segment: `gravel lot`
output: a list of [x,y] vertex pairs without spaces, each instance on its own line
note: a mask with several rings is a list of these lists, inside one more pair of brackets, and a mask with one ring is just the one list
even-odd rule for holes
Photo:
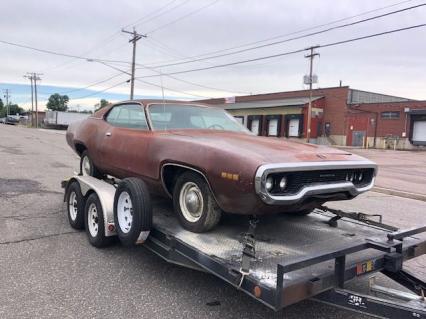
[[[276,313],[211,275],[168,264],[142,247],[125,248],[118,244],[106,249],[99,250],[90,246],[84,232],[77,232],[68,226],[60,181],[78,169],[78,158],[66,144],[63,132],[0,125],[0,255],[0,318],[115,318],[119,317],[168,318],[302,318],[368,318],[363,316],[311,301],[306,301]],[[426,202],[418,201],[371,192],[349,202],[335,203],[330,206],[383,214],[385,221],[403,227],[426,224]],[[426,259],[410,261],[409,267],[426,275]],[[219,301],[219,305],[209,307],[208,302]],[[381,283],[392,284],[382,277]]]

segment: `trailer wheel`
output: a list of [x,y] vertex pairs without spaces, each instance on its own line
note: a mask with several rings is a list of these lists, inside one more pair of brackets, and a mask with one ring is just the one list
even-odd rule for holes
[[105,237],[105,227],[102,207],[98,196],[95,192],[89,195],[86,201],[84,212],[85,212],[85,223],[86,233],[88,237],[90,244],[98,248],[107,246],[112,243],[113,237]]
[[80,174],[84,176],[91,176],[97,178],[101,178],[102,176],[101,172],[97,169],[89,155],[88,151],[86,150],[81,154],[80,163]]
[[216,226],[219,222],[221,217],[221,211],[213,195],[210,190],[208,185],[204,178],[194,172],[188,171],[179,176],[176,182],[173,193],[173,201],[175,210],[183,227],[193,232],[202,233],[210,230]]
[[149,192],[144,182],[138,178],[124,178],[118,185],[114,199],[114,221],[117,233],[120,240],[124,245],[129,246],[135,244],[142,232],[150,231],[152,224],[152,207]]
[[81,192],[80,184],[76,181],[72,181],[68,187],[66,196],[67,210],[68,219],[69,223],[72,228],[80,230],[84,228],[84,198]]

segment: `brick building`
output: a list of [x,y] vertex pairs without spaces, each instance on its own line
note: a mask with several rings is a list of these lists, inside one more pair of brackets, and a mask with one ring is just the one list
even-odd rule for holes
[[[317,89],[313,89],[311,128],[311,143],[388,148],[409,149],[426,145],[426,101],[419,101],[393,96],[352,89],[347,86]],[[264,136],[295,138],[305,138],[307,130],[306,122],[309,99],[309,90],[304,90],[297,91],[281,92],[204,100],[200,102],[211,104],[225,109],[256,134]]]

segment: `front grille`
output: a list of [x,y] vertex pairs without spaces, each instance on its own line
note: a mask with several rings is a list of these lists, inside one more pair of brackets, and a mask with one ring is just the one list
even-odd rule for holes
[[[357,188],[365,187],[370,184],[374,175],[374,168],[364,168],[362,169],[345,169],[323,170],[304,171],[296,172],[274,173],[270,175],[274,178],[274,185],[270,192],[272,194],[289,195],[296,194],[301,191],[303,187],[310,186],[351,181]],[[287,179],[287,184],[283,192],[279,188],[279,182],[284,175]]]

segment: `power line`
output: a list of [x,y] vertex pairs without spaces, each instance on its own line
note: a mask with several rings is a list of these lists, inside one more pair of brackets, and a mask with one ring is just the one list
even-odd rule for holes
[[199,12],[206,9],[211,6],[212,6],[218,2],[220,0],[215,0],[203,6],[184,15],[172,21],[165,24],[159,26],[152,30],[146,33],[149,34],[150,34],[166,27],[177,22],[182,20]]
[[170,91],[183,94],[186,95],[195,96],[193,97],[209,98],[207,99],[213,98],[210,96],[205,96],[197,94],[189,93],[184,91],[180,91],[175,89],[171,89],[162,85],[158,85],[147,81],[145,80],[137,79],[136,77],[136,81],[150,85],[156,87]]
[[[168,87],[159,86],[156,84],[146,81],[140,80],[142,79],[135,78],[136,81],[150,85],[167,89],[167,90],[183,94],[193,96],[205,98],[213,98],[196,94],[189,93],[184,91],[180,91],[175,89],[167,88]],[[111,68],[121,72],[128,75],[131,75],[131,73],[116,67],[103,62],[100,62],[104,65]],[[154,71],[158,73],[161,75],[161,72],[157,70]]]
[[[173,72],[165,73],[161,74],[165,76],[171,75],[187,73],[206,70],[218,68],[226,67],[234,65],[243,64],[257,61],[269,59],[290,55],[306,51],[306,49],[300,49],[296,50],[255,58],[244,60],[237,61],[208,67],[199,68]],[[412,26],[403,28],[395,29],[383,32],[355,38],[353,38],[346,40],[330,43],[323,45],[319,45],[318,48],[329,47],[342,44],[361,40],[380,36],[412,29],[414,29],[426,26],[426,24],[420,24]],[[147,76],[138,77],[138,79],[145,78],[157,77],[161,75],[145,75]]]
[[121,85],[125,83],[131,82],[129,81],[131,80],[127,80],[122,82],[121,82],[111,86],[99,91],[97,91],[93,93],[78,97],[72,99],[81,99],[96,95],[104,92]]
[[[134,23],[133,26],[139,26],[142,24],[146,24],[146,23],[151,21],[163,15],[180,7],[184,5],[190,1],[192,0],[186,0],[182,2],[167,10],[152,17],[147,20],[138,22],[139,23]],[[129,27],[129,25],[128,25],[125,27]]]
[[42,49],[26,45],[3,40],[0,40],[0,43],[13,46],[31,50],[39,52],[58,56],[62,56],[67,57],[83,60],[97,61],[101,61],[111,63],[121,63],[130,64],[130,62],[126,61],[118,60],[114,60],[100,59],[81,56],[64,53],[54,51],[45,49]]
[[243,49],[236,51],[225,53],[217,55],[209,56],[202,58],[194,59],[187,61],[165,64],[161,65],[157,65],[154,67],[167,67],[186,64],[217,58],[233,55],[245,52],[267,47],[276,45],[300,39],[328,32],[334,30],[343,28],[370,21],[388,16],[421,7],[426,6],[426,3],[417,5],[401,9],[383,14],[360,20],[340,25],[326,29],[295,37],[283,40],[265,44],[248,48]]
[[[161,71],[151,67],[145,67],[148,69],[156,73],[160,76],[163,75],[178,81],[196,86],[204,88],[211,89],[224,92],[232,93],[249,94],[246,92],[230,91],[225,89],[221,89],[207,86],[178,78],[174,76],[167,74],[163,74]],[[126,71],[109,64],[104,62],[102,62],[96,61],[104,65],[120,72],[131,76],[132,74]],[[188,95],[192,95],[183,91],[178,91],[173,89],[167,88],[168,90],[186,94]],[[205,97],[206,96],[194,95],[195,96],[201,97]],[[149,83],[150,84],[154,85],[155,84]],[[141,79],[139,78],[134,78],[137,79]]]
[[[90,84],[84,87],[81,87],[65,91],[60,92],[57,94],[68,94],[83,90],[87,89],[94,86],[107,82],[123,74],[122,72],[114,74],[114,75],[107,78]],[[53,91],[49,92],[40,92],[44,94],[50,94],[55,92]]]
[[[224,52],[245,47],[252,45],[277,39],[297,34],[308,31],[327,26],[340,22],[348,20],[368,14],[386,9],[403,4],[408,2],[412,2],[414,0],[406,0],[401,2],[367,11],[351,16],[343,18],[326,23],[306,28],[300,30],[285,34],[283,34],[251,42],[227,48],[217,50],[208,52],[198,55],[190,57],[183,59],[184,60],[196,58],[218,53]],[[155,64],[161,63],[165,63],[174,62],[180,60],[171,60],[167,61],[161,62],[156,62]]]

